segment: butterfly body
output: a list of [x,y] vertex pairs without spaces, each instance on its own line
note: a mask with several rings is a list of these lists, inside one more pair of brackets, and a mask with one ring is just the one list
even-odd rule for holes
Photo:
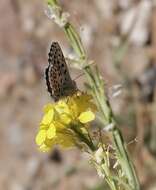
[[71,95],[77,91],[77,89],[75,81],[72,80],[70,76],[66,62],[61,49],[58,43],[57,42],[53,42],[51,46],[50,51],[48,55],[48,66],[45,71],[45,74],[47,86],[48,91],[54,100],[55,101],[57,101],[62,98],[67,96]]

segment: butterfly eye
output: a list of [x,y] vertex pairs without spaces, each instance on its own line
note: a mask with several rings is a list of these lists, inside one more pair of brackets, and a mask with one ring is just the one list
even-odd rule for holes
[[61,64],[61,67],[64,67],[64,64]]

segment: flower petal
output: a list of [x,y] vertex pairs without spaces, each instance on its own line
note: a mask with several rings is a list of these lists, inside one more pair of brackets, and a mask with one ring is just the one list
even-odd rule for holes
[[61,121],[55,121],[54,124],[56,128],[56,129],[60,131],[61,129],[61,131],[65,129],[67,127],[63,124],[59,122]]
[[91,121],[95,119],[95,116],[93,112],[91,111],[85,111],[87,112],[82,112],[78,118],[81,123],[86,123]]
[[39,148],[40,151],[44,152],[48,152],[51,148],[52,147],[48,147],[46,144],[42,144]]
[[56,104],[55,108],[57,112],[61,114],[64,113],[70,113],[67,103],[63,100],[61,100]]
[[61,121],[65,124],[67,125],[71,122],[71,118],[66,114],[61,114],[60,117]]
[[40,130],[48,130],[46,129],[50,126],[44,125],[41,123],[40,124]]
[[50,124],[53,118],[54,114],[54,110],[52,109],[50,109],[43,117],[42,121],[40,122],[44,125],[46,125]]
[[37,135],[35,140],[37,145],[40,145],[45,141],[46,137],[46,130],[40,130]]
[[54,125],[55,124],[51,124],[48,130],[47,131],[47,138],[49,139],[53,139],[51,138],[55,137],[56,133],[56,129]]
[[60,145],[61,145],[62,148],[71,148],[75,145],[75,141],[73,137],[73,135],[69,134],[58,134],[58,139],[57,137],[58,142],[56,142]]
[[46,114],[49,110],[53,109],[54,106],[52,104],[48,104],[46,105],[45,105],[43,109]]

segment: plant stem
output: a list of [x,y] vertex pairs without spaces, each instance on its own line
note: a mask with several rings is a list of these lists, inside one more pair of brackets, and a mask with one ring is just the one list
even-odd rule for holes
[[80,140],[81,138],[82,142],[84,142],[87,146],[88,144],[88,146],[93,153],[96,149],[97,149],[91,140],[86,137],[81,131],[80,133],[79,126],[77,128],[77,125],[72,125],[71,128],[78,136]]
[[114,145],[116,149],[117,156],[121,166],[123,167],[123,171],[125,171],[127,176],[129,180],[129,184],[131,184],[132,188],[132,189],[139,190],[140,188],[140,186],[138,180],[133,164],[130,159],[126,150],[126,147],[122,136],[120,131],[116,128],[114,128],[114,130],[112,132],[112,136],[114,144]]

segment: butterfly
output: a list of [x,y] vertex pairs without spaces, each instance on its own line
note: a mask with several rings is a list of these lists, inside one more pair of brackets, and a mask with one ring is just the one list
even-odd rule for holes
[[69,96],[73,94],[77,91],[76,82],[71,79],[67,65],[63,54],[58,42],[53,42],[50,48],[50,51],[48,55],[48,66],[45,70],[45,75],[47,87],[47,89],[51,96],[54,100],[55,102],[59,100],[64,97]]

